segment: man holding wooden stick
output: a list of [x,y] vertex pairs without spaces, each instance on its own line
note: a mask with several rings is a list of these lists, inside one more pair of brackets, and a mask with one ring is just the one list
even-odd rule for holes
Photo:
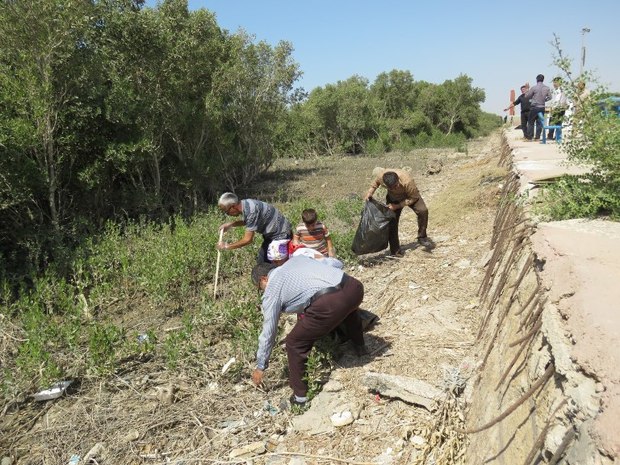
[[241,216],[240,220],[222,224],[219,229],[224,232],[233,227],[245,226],[246,230],[244,236],[238,241],[230,243],[223,241],[218,241],[217,248],[221,250],[226,250],[240,248],[252,243],[255,233],[260,233],[263,237],[263,242],[257,256],[257,263],[277,261],[288,258],[287,246],[292,236],[292,224],[274,206],[255,199],[246,199],[240,200],[235,193],[225,193],[219,198],[218,205],[221,211],[230,216]]

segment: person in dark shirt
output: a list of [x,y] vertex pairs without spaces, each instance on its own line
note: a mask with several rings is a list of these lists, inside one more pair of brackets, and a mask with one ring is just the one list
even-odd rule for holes
[[521,128],[525,139],[527,136],[528,126],[528,122],[530,107],[530,102],[525,97],[526,92],[528,91],[528,85],[524,85],[520,87],[521,95],[507,108],[503,110],[506,111],[520,104],[521,114]]
[[526,92],[525,96],[530,102],[530,111],[528,119],[528,131],[526,137],[529,141],[535,140],[539,140],[542,132],[542,124],[538,117],[538,113],[542,113],[544,119],[545,107],[546,102],[551,99],[551,92],[549,87],[544,84],[544,75],[540,74],[536,78],[537,83]]

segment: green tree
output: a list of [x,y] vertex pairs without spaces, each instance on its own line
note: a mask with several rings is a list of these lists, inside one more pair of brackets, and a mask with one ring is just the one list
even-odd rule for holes
[[372,136],[372,113],[369,96],[368,81],[364,78],[358,76],[354,76],[345,81],[338,82],[336,89],[338,111],[336,121],[340,142],[340,146],[344,152],[356,154],[362,152],[364,147],[365,141]]
[[420,97],[420,105],[423,110],[432,121],[435,126],[448,135],[456,131],[470,135],[477,127],[481,113],[480,104],[486,99],[483,89],[472,87],[472,78],[465,75],[459,75],[455,80],[447,80],[439,86],[429,86],[422,90]]
[[91,25],[92,4],[83,1],[28,0],[16,2],[5,2],[0,10],[0,75],[2,105],[4,116],[10,118],[11,136],[16,137],[10,142],[28,166],[29,176],[36,176],[36,187],[44,190],[44,204],[39,201],[38,196],[29,196],[43,216],[47,217],[55,230],[59,229],[60,222],[69,201],[65,188],[69,180],[76,155],[70,148],[70,143],[62,133],[60,124],[68,107],[77,105],[76,84],[87,75],[85,41]]
[[245,184],[271,165],[274,157],[276,144],[275,138],[280,124],[285,117],[288,106],[293,100],[293,85],[300,75],[299,67],[292,59],[292,45],[287,42],[281,42],[273,48],[263,41],[254,44],[251,37],[241,32],[228,38],[229,58],[217,71],[213,79],[212,92],[206,97],[206,112],[215,132],[214,136],[217,143],[213,148],[220,167],[219,174],[227,188],[232,189],[236,186]]
[[402,71],[394,69],[388,73],[380,73],[370,87],[370,92],[375,104],[375,110],[379,119],[400,119],[408,112],[414,111],[416,104],[417,91],[413,76],[409,71]]

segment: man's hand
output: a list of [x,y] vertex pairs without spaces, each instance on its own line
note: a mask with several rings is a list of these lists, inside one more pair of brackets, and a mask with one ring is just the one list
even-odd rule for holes
[[399,204],[388,203],[387,206],[389,210],[394,211],[398,210],[402,208]]
[[258,368],[255,368],[253,372],[251,377],[252,381],[256,386],[260,386],[262,383],[263,379],[264,371]]
[[217,245],[217,249],[222,250],[224,250],[228,248],[228,244],[225,242],[218,242]]
[[233,223],[225,223],[221,225],[218,230],[221,230],[225,232],[229,230],[231,227]]

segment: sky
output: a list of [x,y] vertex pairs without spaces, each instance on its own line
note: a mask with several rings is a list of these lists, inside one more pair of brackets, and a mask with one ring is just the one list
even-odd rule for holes
[[[303,75],[296,85],[310,91],[316,87],[343,81],[354,75],[365,77],[372,83],[378,74],[396,69],[410,71],[416,81],[426,81],[438,84],[465,74],[473,79],[472,85],[485,90],[486,100],[482,105],[482,110],[501,115],[510,102],[510,90],[514,89],[519,96],[519,87],[526,82],[534,84],[536,75],[542,73],[547,84],[560,72],[553,62],[556,51],[552,44],[555,35],[559,37],[563,53],[573,60],[573,71],[578,74],[581,68],[582,48],[586,49],[585,70],[595,73],[599,82],[613,91],[620,92],[620,0],[548,0],[509,2],[502,0],[426,0],[305,0],[189,0],[190,10],[205,8],[215,13],[218,26],[233,33],[242,29],[254,36],[256,40],[275,45],[280,41],[288,41],[294,46],[293,58],[299,65]],[[157,2],[149,0],[146,6],[154,6]]]

